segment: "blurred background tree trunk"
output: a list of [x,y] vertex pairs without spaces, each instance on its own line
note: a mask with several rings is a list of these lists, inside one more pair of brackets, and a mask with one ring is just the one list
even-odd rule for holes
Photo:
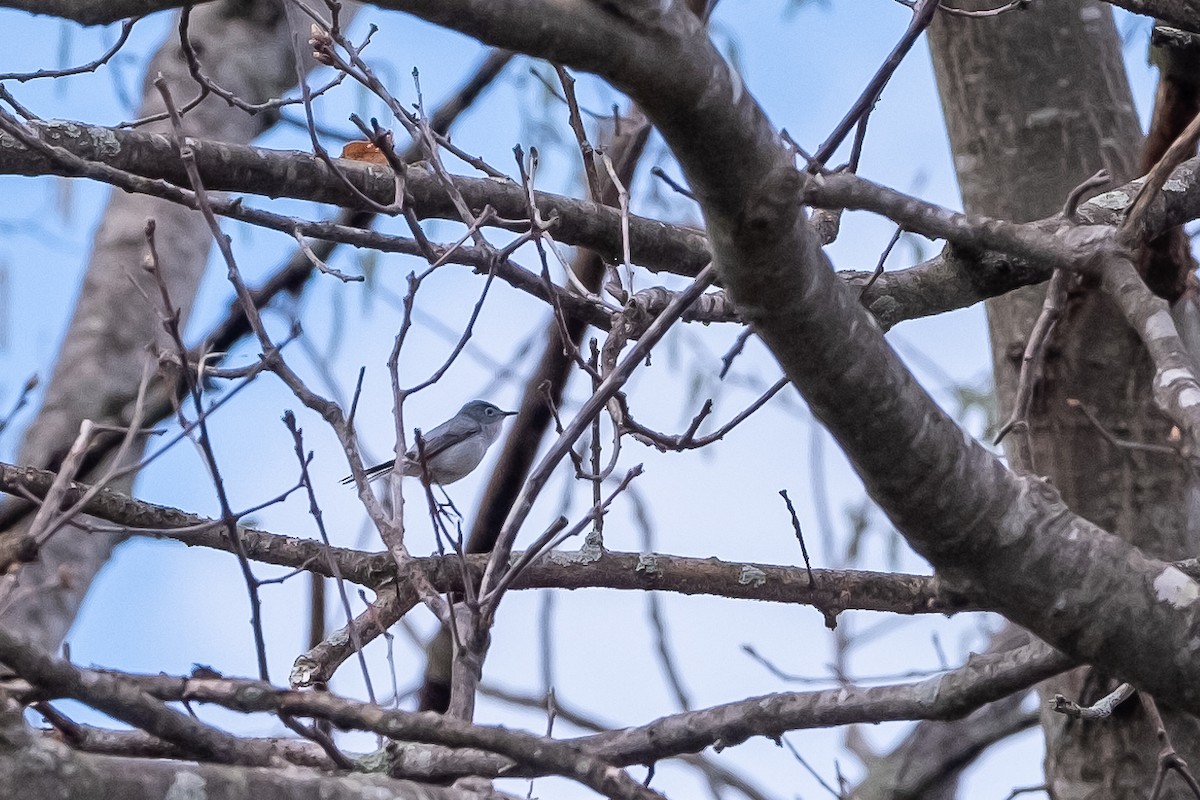
[[[145,225],[153,217],[161,268],[175,306],[186,321],[208,259],[212,237],[202,216],[186,208],[146,196],[113,191],[98,228],[80,294],[37,415],[24,435],[18,463],[56,470],[86,418],[100,424],[121,425],[142,376],[144,363],[158,360],[148,346],[168,347],[157,307],[146,300],[160,295],[152,277],[141,268],[147,249]],[[191,13],[189,36],[206,73],[219,85],[248,102],[259,103],[278,97],[297,83],[292,31],[283,6],[273,0],[231,0],[197,6]],[[39,551],[37,561],[21,566],[20,583],[26,590],[0,612],[0,624],[36,637],[39,647],[56,650],[70,626],[96,573],[107,561],[120,536],[68,527],[54,535]],[[210,140],[246,143],[267,130],[279,117],[273,110],[250,116],[212,94],[184,115],[187,134]],[[161,73],[179,105],[192,101],[198,93],[179,41],[176,25],[172,25],[163,45],[148,64],[138,118],[162,113],[165,107],[152,81]],[[22,501],[12,501],[3,509],[0,536],[19,536],[30,520]],[[164,120],[147,124],[140,129],[170,134],[170,123]],[[111,483],[113,489],[129,491],[133,477]],[[130,464],[141,458],[140,446],[129,454]],[[107,464],[92,465],[92,478]],[[341,15],[348,22],[352,8]],[[146,295],[129,283],[134,280]]]

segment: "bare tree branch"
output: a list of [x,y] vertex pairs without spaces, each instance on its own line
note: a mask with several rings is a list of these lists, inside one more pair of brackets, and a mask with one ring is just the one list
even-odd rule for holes
[[[1051,244],[1054,236],[1072,225],[1058,216],[1016,228],[1035,238],[1018,245],[1017,253],[975,248],[982,243],[975,237],[980,224],[962,216],[960,228],[937,215],[948,213],[850,175],[831,175],[805,190],[807,201],[834,208],[862,208],[893,216],[913,230],[935,236],[952,236],[962,244],[948,247],[939,256],[910,268],[884,273],[864,291],[863,302],[887,328],[901,321],[964,307],[1022,286],[1042,282],[1061,261],[1065,250]],[[320,159],[295,153],[196,140],[196,160],[208,187],[291,197],[354,206],[359,205]],[[143,133],[70,123],[29,123],[30,134],[83,158],[146,177],[180,183],[185,180],[167,140]],[[632,215],[629,219],[632,261],[647,268],[694,276],[711,255],[703,232]],[[534,192],[541,213],[555,216],[554,236],[564,243],[586,247],[610,259],[619,260],[623,248],[620,211],[557,195]],[[1191,159],[1176,169],[1146,220],[1148,232],[1158,233],[1200,216],[1200,159]],[[526,215],[524,194],[518,185],[454,175],[454,186],[474,210],[492,206],[499,219],[518,219]],[[415,166],[406,172],[406,190],[419,216],[455,219],[457,214],[432,172]],[[1141,179],[1082,203],[1078,218],[1088,224],[1117,224],[1141,187]],[[62,164],[23,148],[19,142],[0,136],[0,171],[12,174],[71,174]],[[362,193],[382,203],[391,202],[396,180],[384,167],[346,162],[339,167]],[[312,227],[305,234],[389,251],[388,237],[358,235],[334,226]],[[871,272],[842,273],[853,286],[866,287]],[[735,319],[732,307],[715,318]],[[255,223],[255,216],[243,213],[242,218]],[[412,244],[401,252],[418,252]],[[284,225],[290,235],[295,223]]]
[[[360,800],[365,796],[387,800],[511,800],[511,796],[495,792],[486,781],[466,781],[451,787],[433,786],[362,773],[333,775],[321,770],[328,765],[317,763],[284,771],[275,767],[242,767],[186,762],[187,755],[137,733],[121,732],[89,733],[93,740],[103,737],[109,749],[121,751],[121,756],[87,753],[26,730],[19,714],[8,710],[0,713],[0,780],[5,786],[18,787],[29,797],[64,796],[79,798],[121,797],[125,800],[155,800],[192,787],[200,787],[210,797],[253,797],[259,800]],[[261,740],[261,744],[277,752],[300,743]]]
[[[1039,642],[1000,654],[972,657],[965,666],[916,683],[864,688],[850,686],[821,691],[778,693],[667,716],[646,725],[559,741],[515,731],[475,725],[437,715],[389,710],[323,693],[287,691],[254,680],[142,675],[72,668],[47,655],[35,653],[19,638],[0,630],[0,658],[14,654],[30,674],[17,669],[33,686],[11,686],[9,691],[27,701],[48,699],[72,692],[78,680],[105,686],[115,683],[159,702],[184,699],[216,704],[244,712],[280,712],[326,719],[344,727],[374,731],[401,741],[489,751],[507,758],[498,760],[463,750],[450,753],[407,745],[392,752],[391,775],[442,780],[468,774],[488,775],[565,774],[580,780],[604,779],[594,760],[617,766],[637,764],[699,751],[711,746],[730,747],[756,736],[775,738],[788,731],[864,722],[915,719],[958,719],[984,704],[1029,687],[1072,666],[1068,658]],[[46,663],[77,676],[70,683],[45,686],[35,678],[48,673],[34,666]],[[573,766],[563,763],[572,755],[580,762]]]

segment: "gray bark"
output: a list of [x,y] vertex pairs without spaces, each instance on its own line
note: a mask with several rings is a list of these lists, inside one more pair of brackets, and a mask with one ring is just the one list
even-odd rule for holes
[[[1120,183],[1135,176],[1140,137],[1110,9],[1099,2],[1034,3],[1026,12],[981,20],[941,15],[930,29],[930,43],[966,211],[1026,222],[1055,212],[1072,188],[1103,167]],[[1111,302],[1094,287],[1082,287],[1073,293],[1052,342],[1032,414],[1031,452],[1036,472],[1050,477],[1071,509],[1159,558],[1175,558],[1194,551],[1200,542],[1195,521],[1196,493],[1182,462],[1168,457],[1120,451],[1106,444],[1098,430],[1067,399],[1081,400],[1117,436],[1137,441],[1165,442],[1170,426],[1153,405],[1150,381],[1153,371],[1144,347]],[[1142,797],[1154,773],[1158,748],[1153,734],[1136,705],[1104,723],[1084,723],[1056,714],[1044,713],[1047,779],[1053,797]],[[1003,419],[1012,411],[1024,346],[1042,305],[1043,287],[1027,287],[987,302],[996,386]],[[1044,693],[1061,692],[1088,704],[1113,687],[1112,680],[1087,667],[1048,683]],[[1200,731],[1191,716],[1169,713],[1166,721],[1183,756],[1195,762]],[[1023,433],[1012,432],[1006,445],[1013,448]]]

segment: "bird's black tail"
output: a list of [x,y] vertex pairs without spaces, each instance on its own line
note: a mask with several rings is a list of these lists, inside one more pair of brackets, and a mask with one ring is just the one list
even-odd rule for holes
[[[368,481],[372,481],[391,472],[395,464],[395,459],[370,467],[365,470],[365,474]],[[340,482],[343,486],[353,483],[354,477],[351,475],[343,478]]]

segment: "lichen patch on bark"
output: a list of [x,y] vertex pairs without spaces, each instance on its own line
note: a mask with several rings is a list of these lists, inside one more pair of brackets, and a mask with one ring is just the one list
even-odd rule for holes
[[1200,596],[1200,586],[1196,582],[1174,566],[1167,566],[1154,581],[1154,587],[1157,598],[1161,601],[1166,602],[1177,608],[1183,608],[1195,602]]

